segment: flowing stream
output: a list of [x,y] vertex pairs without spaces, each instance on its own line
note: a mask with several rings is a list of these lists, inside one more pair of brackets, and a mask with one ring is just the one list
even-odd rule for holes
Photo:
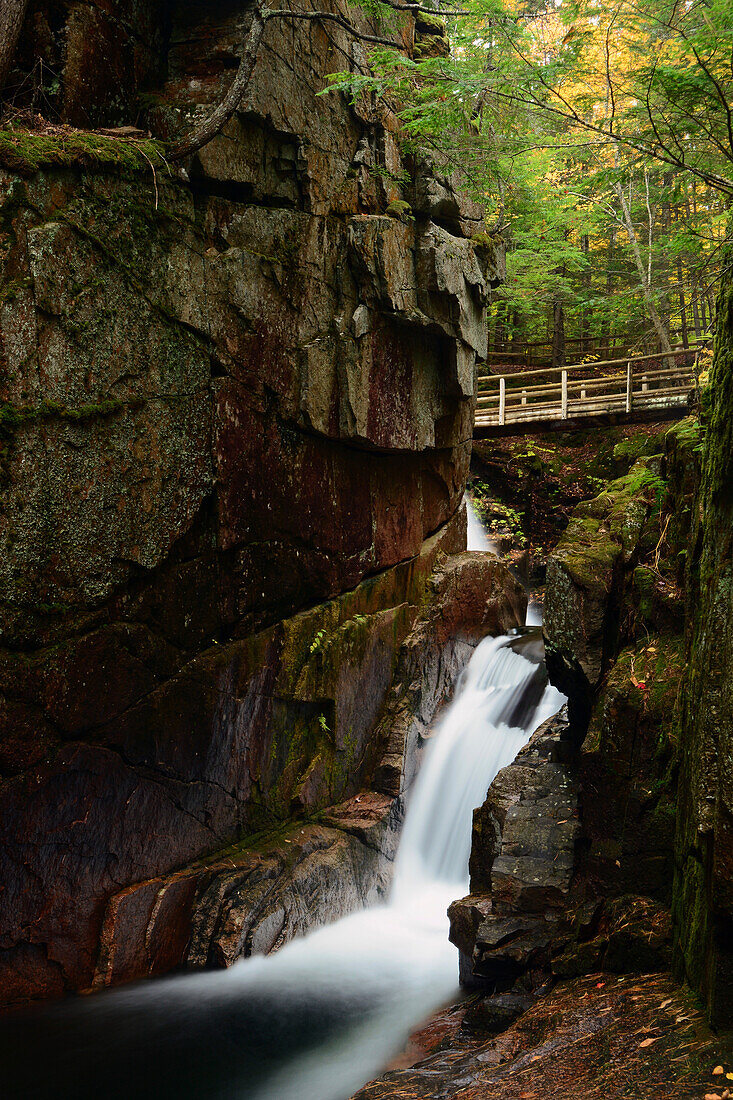
[[410,798],[389,903],[347,917],[287,945],[272,957],[244,959],[227,970],[151,982],[6,1020],[0,1028],[3,1097],[89,1100],[113,1097],[241,1100],[343,1100],[379,1071],[404,1045],[409,1032],[457,993],[457,953],[447,939],[446,906],[466,893],[473,808],[481,803],[497,771],[511,761],[537,725],[559,709],[565,699],[545,682],[542,666],[518,652],[523,639],[506,637],[481,641],[465,671],[458,691],[433,737]]

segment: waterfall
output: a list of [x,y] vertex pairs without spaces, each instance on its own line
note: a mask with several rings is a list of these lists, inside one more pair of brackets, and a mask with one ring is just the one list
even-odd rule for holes
[[490,551],[498,556],[499,552],[496,544],[489,539],[479,517],[475,506],[470,497],[466,496],[467,522],[467,550],[474,551]]
[[516,651],[522,640],[505,637],[481,641],[463,675],[454,699],[438,723],[410,798],[388,903],[352,915],[290,943],[273,956],[244,959],[225,971],[191,974],[121,990],[0,1026],[4,1097],[66,1100],[125,1097],[194,1100],[344,1100],[385,1066],[420,1022],[457,993],[457,955],[447,937],[446,906],[467,891],[472,817],[498,770],[510,762],[535,728],[563,705],[564,697],[545,683],[541,665]]
[[457,694],[445,717],[415,783],[397,857],[393,893],[395,902],[422,883],[448,882],[457,890],[467,885],[466,880],[471,841],[472,810],[483,802],[487,789],[498,771],[512,761],[528,737],[528,733],[563,703],[553,688],[547,688],[537,711],[527,716],[527,729],[507,723],[539,669],[513,649],[506,638],[487,638],[480,644],[464,672]]

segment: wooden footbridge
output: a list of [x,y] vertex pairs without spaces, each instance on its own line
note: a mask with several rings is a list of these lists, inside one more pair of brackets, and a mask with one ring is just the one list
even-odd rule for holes
[[671,355],[654,354],[574,364],[563,368],[549,368],[478,377],[474,438],[560,430],[571,430],[593,424],[653,421],[684,416],[694,399],[698,386],[698,348],[674,348]]

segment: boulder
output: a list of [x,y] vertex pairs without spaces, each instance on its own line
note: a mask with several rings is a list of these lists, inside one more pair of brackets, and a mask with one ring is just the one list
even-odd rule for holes
[[550,944],[557,933],[569,899],[579,832],[577,784],[563,761],[567,756],[568,717],[563,714],[541,725],[512,764],[500,771],[490,788],[484,805],[475,811],[470,865],[472,894],[450,906],[451,939],[461,951],[461,977],[463,984],[508,988],[523,974],[546,972],[550,959]]

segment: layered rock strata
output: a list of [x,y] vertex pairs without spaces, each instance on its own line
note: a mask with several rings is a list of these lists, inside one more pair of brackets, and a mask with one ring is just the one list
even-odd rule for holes
[[[402,160],[393,117],[384,104],[323,94],[331,72],[364,65],[363,47],[336,24],[270,22],[247,96],[224,130],[178,173],[147,164],[131,169],[125,133],[100,134],[76,164],[54,137],[8,139],[0,172],[1,243],[0,362],[3,508],[0,518],[0,823],[3,892],[0,896],[0,988],[5,1001],[87,987],[105,963],[97,956],[111,898],[266,830],[356,795],[380,760],[374,730],[437,554],[466,546],[459,509],[469,461],[475,360],[485,352],[484,307],[490,285],[501,277],[501,255],[471,241],[482,215],[427,164]],[[19,57],[42,56],[58,72],[60,119],[81,126],[142,122],[173,138],[210,111],[231,81],[250,13],[240,3],[194,4],[161,11],[153,1],[105,10],[69,4],[33,6]],[[410,51],[420,31],[406,15],[403,40]],[[375,29],[358,10],[357,26]]]

